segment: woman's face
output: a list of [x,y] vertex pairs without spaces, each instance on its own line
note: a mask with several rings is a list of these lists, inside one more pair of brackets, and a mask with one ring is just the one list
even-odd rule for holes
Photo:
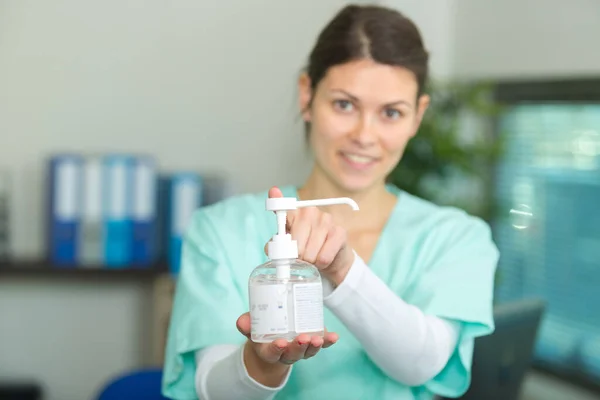
[[299,80],[300,102],[304,120],[311,123],[310,142],[316,161],[317,173],[325,174],[327,178],[342,190],[350,192],[360,192],[384,183],[387,176],[399,161],[408,142],[416,133],[429,101],[427,95],[417,99],[418,86],[414,73],[404,68],[378,64],[370,60],[359,60],[330,68],[316,89],[315,93],[311,93],[309,77],[304,76]]

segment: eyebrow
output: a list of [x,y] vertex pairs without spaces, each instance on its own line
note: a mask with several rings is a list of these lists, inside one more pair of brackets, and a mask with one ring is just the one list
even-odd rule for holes
[[[333,89],[330,91],[334,92],[338,92],[341,93],[345,95],[351,99],[356,102],[360,102],[360,101],[357,96],[354,95],[344,90],[340,89]],[[387,107],[398,105],[405,105],[412,108],[412,104],[408,102],[405,100],[398,100],[396,101],[390,102],[385,104],[386,108]]]

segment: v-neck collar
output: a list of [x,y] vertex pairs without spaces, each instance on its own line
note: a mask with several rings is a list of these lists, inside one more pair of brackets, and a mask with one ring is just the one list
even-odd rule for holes
[[392,228],[401,208],[400,204],[402,203],[404,196],[402,196],[402,191],[394,185],[389,184],[385,186],[388,191],[396,196],[396,202],[380,234],[373,251],[369,260],[365,260],[366,264],[374,271],[378,269],[380,255],[382,252],[382,248],[386,248],[385,243],[389,236],[389,232]]
[[[389,232],[397,219],[401,208],[405,208],[402,205],[407,198],[404,192],[396,186],[391,184],[386,184],[386,189],[397,197],[396,203],[393,208],[382,230],[369,260],[364,260],[367,265],[374,271],[376,271],[382,248],[385,248],[385,242],[389,236]],[[298,187],[291,185],[281,188],[284,197],[293,197],[298,198]]]

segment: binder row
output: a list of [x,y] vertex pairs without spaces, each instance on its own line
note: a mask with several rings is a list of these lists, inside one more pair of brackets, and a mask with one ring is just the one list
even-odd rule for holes
[[146,155],[105,154],[99,155],[61,154],[50,157],[48,168],[48,257],[52,265],[59,268],[152,268],[165,262],[171,272],[177,273],[179,269],[182,236],[191,220],[193,212],[202,205],[203,181],[199,174],[192,172],[178,172],[161,175],[155,157]]

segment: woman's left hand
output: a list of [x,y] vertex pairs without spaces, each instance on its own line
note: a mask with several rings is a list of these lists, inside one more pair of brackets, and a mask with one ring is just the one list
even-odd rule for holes
[[[307,207],[287,212],[287,230],[298,245],[299,258],[316,266],[327,279],[337,286],[343,281],[351,266],[354,261],[354,253],[347,242],[347,232],[341,227],[334,224],[332,216],[316,207]],[[278,188],[274,187],[269,190],[269,198],[283,197],[282,193]]]

